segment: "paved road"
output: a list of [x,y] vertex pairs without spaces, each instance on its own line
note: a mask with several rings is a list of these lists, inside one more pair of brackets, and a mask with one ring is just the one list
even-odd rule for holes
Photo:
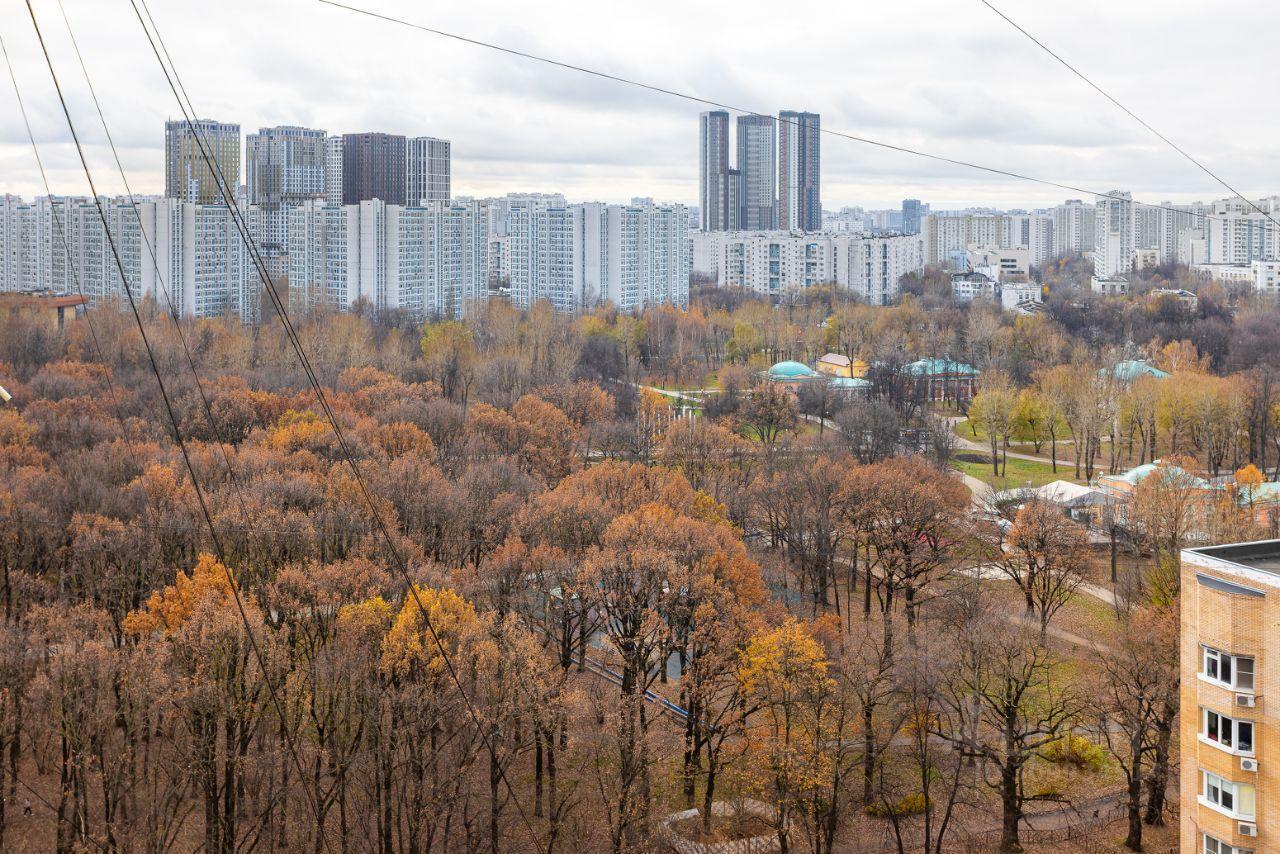
[[707,393],[708,390],[702,390],[695,392],[687,392],[663,389],[663,388],[637,384],[638,388],[660,394],[665,396],[669,396],[695,403],[702,404],[704,401],[700,395]]

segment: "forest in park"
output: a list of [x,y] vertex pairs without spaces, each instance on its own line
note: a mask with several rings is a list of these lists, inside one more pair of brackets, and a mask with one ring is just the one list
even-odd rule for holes
[[[0,312],[0,381],[13,397],[0,411],[0,843],[4,851],[218,852],[661,851],[678,838],[703,842],[765,837],[781,852],[1176,850],[1179,550],[1194,542],[1267,536],[1276,522],[1254,500],[1280,464],[1280,319],[1274,307],[1205,288],[1195,309],[1173,299],[1055,298],[1035,317],[951,302],[926,272],[899,306],[873,309],[821,288],[781,306],[728,290],[699,293],[689,308],[567,316],[493,302],[464,320],[415,324],[400,316],[318,312],[294,320],[309,374],[277,325],[174,320],[149,306],[142,324],[166,390],[162,395],[134,318],[101,305],[59,330],[27,311]],[[1136,487],[1124,522],[1079,519],[1017,487],[1059,479],[1084,484],[1146,463],[1165,473]],[[828,351],[866,362],[871,391],[857,396],[783,388],[761,377],[774,362],[813,362]],[[974,397],[934,398],[903,367],[924,357],[962,360],[980,372]],[[1170,378],[1119,376],[1120,362],[1147,363]],[[1191,477],[1224,484],[1206,505]]]

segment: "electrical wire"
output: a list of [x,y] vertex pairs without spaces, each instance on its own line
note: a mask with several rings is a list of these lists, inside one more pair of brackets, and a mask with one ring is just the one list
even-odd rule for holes
[[[568,62],[421,24],[402,18],[366,9],[336,0],[314,0],[321,4],[448,39],[586,75],[707,106],[752,116],[774,119],[781,124],[799,125],[799,122],[670,88]],[[820,127],[820,133],[870,146],[988,173],[1100,198],[1116,198],[1115,191],[1103,192],[921,150],[852,133]],[[1173,211],[1201,217],[1212,218],[1207,214],[1187,209],[1130,200],[1133,205]]]
[[1253,200],[1249,199],[1215,172],[1110,94],[1061,56],[987,0],[978,0],[984,5],[1077,77],[1203,172],[1238,198],[1279,227],[1280,223],[1268,212],[1259,207]]
[[227,443],[220,424],[212,412],[211,404],[200,376],[170,290],[167,286],[151,238],[144,227],[138,203],[131,188],[99,99],[62,0],[58,0],[58,5],[72,45],[90,93],[96,111],[137,223],[140,235],[147,249],[155,275],[169,308],[169,313],[195,384],[208,424],[214,433],[221,456],[235,491],[242,519],[247,526],[249,520],[248,509],[227,448]]
[[[245,629],[246,635],[280,719],[282,728],[287,726],[287,715],[269,675],[269,669],[251,625],[233,572],[226,562],[224,551],[192,462],[148,335],[130,285],[114,237],[111,233],[101,197],[97,193],[95,183],[43,35],[30,0],[24,0],[71,135],[111,250],[113,260],[119,273],[154,376],[156,380],[173,433],[192,483],[193,490],[209,530],[220,563],[223,567],[236,608]],[[327,851],[328,843],[318,803],[313,792],[304,786],[316,820],[318,837]],[[296,751],[290,742],[289,751],[299,772],[305,778],[306,772]]]
[[262,282],[326,417],[329,421],[348,465],[395,568],[403,578],[406,598],[414,603],[450,677],[459,694],[524,825],[536,844],[540,843],[539,836],[514,790],[484,723],[462,684],[451,655],[445,646],[408,572],[408,567],[366,483],[339,422],[316,375],[281,297],[239,209],[239,205],[218,163],[210,154],[200,131],[192,120],[196,112],[156,23],[145,0],[140,0],[150,26],[144,20],[137,0],[129,0],[182,113],[188,129],[196,142],[197,148],[236,224],[240,235],[251,255]]
[[[0,50],[3,54],[27,136],[30,142],[41,179],[50,200],[50,215],[55,233],[66,257],[67,266],[78,294],[87,301],[88,297],[85,292],[65,234],[62,220],[58,216],[43,160],[40,154],[6,43],[0,34]],[[127,437],[128,431],[124,417],[119,392],[115,386],[109,368],[104,374],[112,410],[120,427],[122,435]],[[106,367],[107,363],[96,328],[90,313],[86,311],[91,344],[101,363]],[[67,209],[64,203],[64,216]]]

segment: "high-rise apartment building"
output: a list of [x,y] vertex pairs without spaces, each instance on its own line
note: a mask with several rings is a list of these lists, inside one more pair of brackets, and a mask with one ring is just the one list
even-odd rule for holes
[[790,291],[823,285],[833,285],[856,294],[870,305],[887,305],[898,299],[900,278],[905,274],[920,271],[924,266],[921,237],[913,235],[867,236],[835,234],[796,234],[789,232],[701,233],[692,235],[691,270],[698,274],[712,277],[719,286],[743,287],[758,293],[775,297]]
[[[247,323],[256,321],[259,279],[228,207],[219,204],[201,205],[178,199],[146,197],[103,199],[106,230],[96,203],[87,198],[41,197],[30,203],[12,204],[12,217],[5,214],[15,196],[0,200],[0,249],[12,248],[13,265],[0,264],[0,290],[46,290],[83,294],[95,305],[125,298],[125,281],[136,299],[153,298],[162,309],[181,317],[207,317],[236,316]],[[113,240],[124,271],[123,279],[110,245]]]
[[702,112],[700,120],[699,161],[700,176],[699,191],[699,206],[702,231],[721,231],[729,228],[728,195],[729,167],[729,113],[723,110]]
[[573,312],[607,302],[627,311],[659,303],[688,304],[689,261],[688,212],[683,205],[659,205],[637,198],[630,205],[566,204],[561,196],[527,195],[482,201],[432,202],[422,206],[396,206],[369,199],[358,205],[334,206],[315,200],[289,210],[289,254],[290,301],[301,308],[325,305],[342,310],[361,302],[377,309],[401,309],[418,318],[459,317],[489,293],[490,279],[505,284],[512,303],[525,309],[544,299],[560,311]]
[[1199,203],[1175,206],[1168,203],[1162,203],[1161,209],[1162,213],[1160,241],[1160,258],[1162,262],[1171,262],[1175,261],[1186,264],[1203,263],[1204,259],[1194,257],[1191,248],[1193,241],[1203,247],[1203,242],[1206,214],[1210,212],[1210,207]]
[[1161,210],[1155,206],[1143,204],[1133,205],[1134,243],[1134,249],[1159,249],[1160,240]]
[[1277,850],[1280,833],[1280,763],[1268,750],[1280,744],[1280,705],[1273,709],[1271,689],[1280,686],[1280,662],[1269,655],[1280,647],[1280,540],[1185,549],[1182,553],[1181,581],[1180,780],[1181,851],[1208,854],[1242,854]]
[[821,142],[820,116],[814,113],[783,110],[778,115],[778,227],[785,230],[816,231],[821,230],[822,214],[820,190],[821,160],[820,154]]
[[1111,278],[1125,275],[1133,269],[1135,260],[1135,250],[1134,207],[1131,194],[1127,192],[1113,191],[1106,196],[1099,198],[1096,204],[1094,261],[1095,275],[1100,278]]
[[261,128],[257,134],[248,134],[245,139],[245,167],[248,202],[254,209],[254,235],[266,255],[274,257],[284,254],[287,241],[287,208],[325,194],[326,164],[325,131],[291,126]]
[[324,197],[327,204],[336,206],[340,206],[343,202],[343,136],[339,135],[326,136],[325,145],[325,176]]
[[1028,214],[1010,214],[1007,219],[1008,232],[999,246],[1003,248],[1027,248],[1029,255],[1029,264],[1039,267],[1044,266],[1051,258],[1056,257],[1055,245],[1054,218],[1046,211]]
[[7,194],[0,198],[0,292],[21,290],[25,282],[35,283],[34,266],[35,262],[34,249],[35,242],[34,207],[18,196]]
[[[1272,219],[1237,200],[1222,200],[1214,204],[1211,214],[1203,219],[1207,263],[1224,264],[1248,264],[1260,260],[1280,260],[1280,231]],[[1263,211],[1268,210],[1264,199]]]
[[1081,200],[1069,200],[1053,209],[1052,214],[1054,225],[1055,255],[1060,256],[1081,254],[1094,248],[1096,237],[1096,206],[1087,205]]
[[292,126],[260,128],[257,133],[246,135],[246,185],[249,204],[273,206],[299,204],[303,201],[324,195],[325,189],[326,152],[324,131]]
[[744,191],[744,177],[741,171],[737,169],[728,169],[725,185],[726,191],[726,210],[727,216],[726,229],[730,231],[736,231],[745,229],[741,219],[745,212],[745,208],[742,203]]
[[955,269],[963,269],[961,258],[972,248],[992,248],[1004,246],[1008,242],[1010,231],[1010,216],[1003,214],[955,214],[931,213],[923,217],[920,238],[923,242],[924,264],[949,266]]
[[388,204],[404,206],[407,186],[406,179],[406,140],[404,136],[381,133],[344,134],[342,145],[343,169],[343,205],[353,205],[371,199],[378,199]]
[[225,183],[228,194],[235,196],[240,178],[240,158],[241,146],[239,125],[198,118],[189,124],[185,120],[167,121],[165,127],[165,196],[199,204],[216,204],[225,202],[214,171],[210,166],[210,162],[216,168],[218,175]]
[[687,209],[681,205],[658,205],[647,199],[633,199],[630,205],[582,204],[572,206],[574,291],[579,297],[579,308],[589,308],[597,304],[610,304],[623,311],[633,311],[664,303],[686,306],[688,299],[689,267]]
[[407,186],[405,200],[411,206],[438,201],[448,201],[451,197],[451,142],[447,140],[430,137],[417,137],[406,140],[406,174]]
[[290,301],[298,307],[327,306],[342,310],[361,302],[378,310],[400,309],[419,319],[461,317],[471,303],[487,296],[488,221],[486,208],[479,202],[459,203],[435,202],[425,206],[401,207],[373,199],[354,205],[333,206],[315,200],[289,211]]
[[750,231],[767,231],[776,228],[777,164],[777,122],[772,116],[750,114],[737,117],[737,170],[740,174],[737,228]]
[[903,199],[901,206],[901,222],[900,227],[902,232],[908,234],[919,234],[921,229],[922,205],[920,199]]

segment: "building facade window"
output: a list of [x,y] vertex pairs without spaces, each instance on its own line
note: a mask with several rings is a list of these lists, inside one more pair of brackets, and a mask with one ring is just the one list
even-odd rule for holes
[[1255,815],[1255,791],[1252,785],[1231,782],[1208,771],[1201,770],[1202,783],[1199,801],[1203,804],[1237,819],[1252,820]]
[[1254,659],[1250,656],[1233,655],[1208,646],[1203,646],[1203,655],[1201,675],[1208,680],[1234,690],[1249,692],[1254,691]]
[[1203,854],[1241,854],[1247,849],[1241,849],[1219,840],[1207,834],[1203,834]]
[[1235,753],[1252,754],[1254,749],[1254,722],[1239,720],[1209,709],[1202,709],[1201,737],[1214,745]]

